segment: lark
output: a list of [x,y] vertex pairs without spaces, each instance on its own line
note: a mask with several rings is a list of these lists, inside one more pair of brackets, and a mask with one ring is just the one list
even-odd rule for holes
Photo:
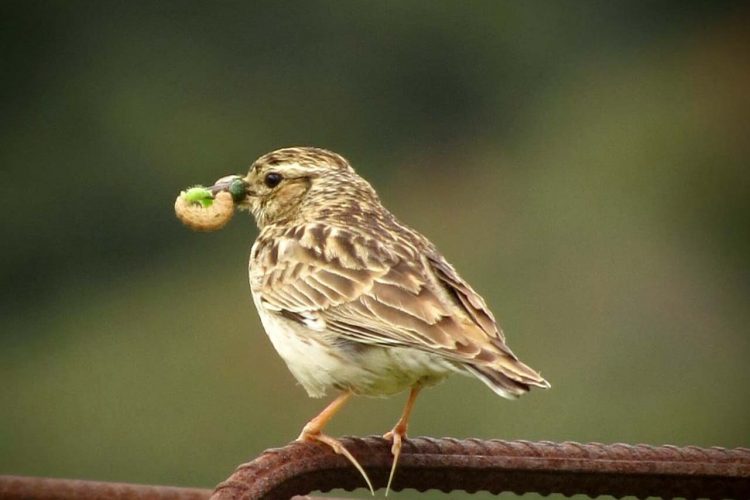
[[386,397],[409,389],[409,395],[400,419],[384,437],[392,441],[393,464],[386,491],[390,488],[415,401],[421,389],[435,385],[456,372],[478,378],[499,396],[514,399],[535,387],[549,388],[548,382],[513,354],[484,299],[465,281],[427,238],[397,220],[382,204],[372,186],[355,172],[347,160],[332,151],[309,147],[292,147],[271,152],[255,160],[246,176],[227,176],[211,188],[216,193],[241,180],[245,191],[234,195],[238,207],[252,212],[260,231],[250,253],[249,274],[252,296],[265,331],[290,371],[311,397],[320,398],[331,392],[338,395],[323,411],[304,426],[298,440],[322,442],[344,456],[361,472],[372,492],[372,486],[362,467],[337,439],[323,433],[324,427],[353,395]]

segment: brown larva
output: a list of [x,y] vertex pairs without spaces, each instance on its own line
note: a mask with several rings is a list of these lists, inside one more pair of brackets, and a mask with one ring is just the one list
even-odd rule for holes
[[222,228],[230,221],[234,213],[234,204],[232,196],[229,192],[223,191],[215,195],[213,202],[209,207],[203,207],[201,204],[188,201],[182,194],[178,196],[175,202],[175,212],[177,216],[185,225],[194,230],[199,231],[214,231]]

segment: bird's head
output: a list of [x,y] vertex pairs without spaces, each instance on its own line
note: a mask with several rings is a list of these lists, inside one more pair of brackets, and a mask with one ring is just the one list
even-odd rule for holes
[[[262,228],[270,224],[302,222],[307,218],[327,213],[332,214],[347,210],[360,210],[378,202],[376,193],[367,182],[356,174],[345,158],[333,152],[313,147],[292,147],[277,150],[263,155],[254,162],[245,176],[229,176],[220,180],[211,189],[215,192],[234,189],[232,193],[238,208],[249,210],[254,216],[259,227]],[[244,189],[237,192],[240,180]]]

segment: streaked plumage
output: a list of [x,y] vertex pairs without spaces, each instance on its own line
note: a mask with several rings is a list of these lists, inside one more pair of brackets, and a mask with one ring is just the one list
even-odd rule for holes
[[[464,281],[427,238],[401,223],[382,206],[374,189],[340,156],[324,149],[302,147],[281,149],[260,157],[242,180],[247,187],[246,196],[234,197],[240,208],[251,210],[261,231],[250,253],[249,274],[253,298],[266,332],[294,376],[312,397],[320,397],[333,390],[341,395],[305,427],[299,439],[322,441],[351,460],[372,487],[363,469],[336,439],[321,433],[324,426],[352,394],[384,397],[410,388],[410,396],[401,419],[386,437],[393,440],[393,476],[412,407],[421,387],[433,385],[455,372],[477,377],[499,395],[513,399],[533,387],[549,387],[548,382],[513,355],[484,300]],[[213,190],[224,190],[234,178],[226,178]]]
[[[286,148],[258,158],[245,179],[251,189],[262,190],[264,176],[273,170],[295,184],[277,186],[268,196],[249,197],[249,206],[261,229],[250,256],[250,281],[254,300],[265,327],[277,350],[310,396],[321,397],[330,389],[374,396],[393,394],[417,384],[428,385],[438,382],[454,371],[474,375],[503,397],[515,397],[529,390],[530,386],[548,387],[548,383],[511,353],[484,300],[463,280],[429,240],[401,223],[382,206],[373,188],[338,155],[316,148]],[[271,200],[274,196],[283,198],[278,205]]]

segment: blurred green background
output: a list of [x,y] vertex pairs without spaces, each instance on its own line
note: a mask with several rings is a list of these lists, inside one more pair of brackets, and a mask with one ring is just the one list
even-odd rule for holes
[[[0,4],[2,58],[0,148],[3,245],[0,251],[0,473],[211,487],[262,450],[289,442],[326,401],[308,399],[268,343],[252,305],[246,274],[248,252],[257,231],[249,216],[236,217],[223,232],[192,234],[174,219],[172,203],[181,188],[245,170],[258,155],[285,145],[316,145],[340,152],[375,185],[386,205],[404,221],[430,237],[491,305],[517,354],[551,380],[551,391],[537,391],[513,403],[500,399],[479,382],[458,376],[421,396],[412,421],[411,435],[735,446],[750,446],[750,10],[745,2],[340,2],[140,2],[6,1]],[[331,425],[332,434],[374,434],[392,428],[406,396],[355,400]]]

